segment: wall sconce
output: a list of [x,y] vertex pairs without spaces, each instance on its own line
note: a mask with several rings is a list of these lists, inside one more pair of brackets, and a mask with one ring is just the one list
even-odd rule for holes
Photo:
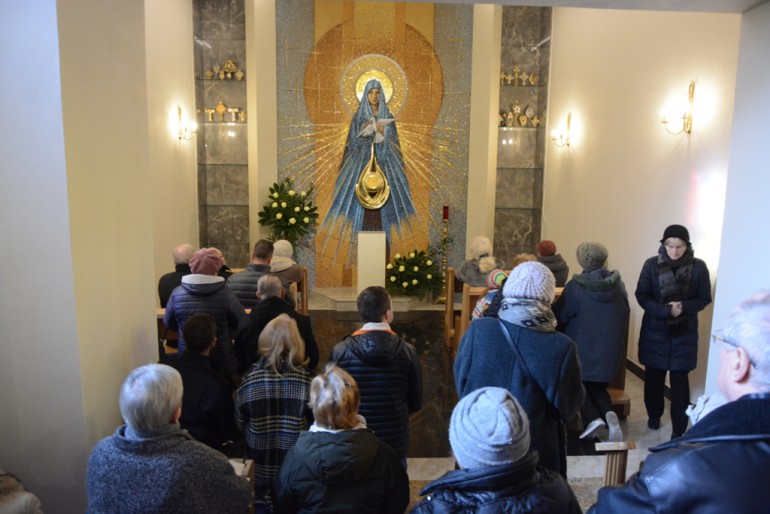
[[[663,124],[664,128],[669,134],[676,135],[683,133],[687,134],[691,134],[692,128],[692,115],[694,96],[695,82],[691,80],[688,89],[688,94],[687,103],[682,106],[683,111],[681,115],[682,124],[680,129],[677,124],[678,130],[671,130],[669,127],[669,120],[667,114],[665,112],[660,122]],[[678,114],[674,117],[679,118]]]
[[570,146],[571,115],[571,112],[567,113],[565,129],[561,132],[555,129],[551,131],[551,138],[558,147]]
[[191,140],[197,132],[197,121],[189,121],[183,118],[182,108],[178,104],[178,140]]

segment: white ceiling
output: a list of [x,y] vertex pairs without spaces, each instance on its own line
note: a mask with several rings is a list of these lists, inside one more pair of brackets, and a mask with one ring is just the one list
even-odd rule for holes
[[476,0],[408,0],[414,2],[451,3],[459,4],[478,3],[486,3],[523,6],[599,8],[641,10],[704,12],[729,13],[743,13],[751,8],[766,2],[768,0],[486,0],[482,1]]

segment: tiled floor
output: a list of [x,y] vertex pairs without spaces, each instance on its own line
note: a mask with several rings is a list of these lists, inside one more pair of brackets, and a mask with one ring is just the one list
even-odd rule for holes
[[[433,480],[454,467],[454,463],[448,441],[448,425],[452,409],[457,401],[453,380],[452,366],[443,342],[443,311],[433,306],[426,306],[428,310],[414,310],[396,313],[393,329],[416,347],[421,361],[424,380],[424,405],[421,411],[412,416],[410,423],[409,474],[411,480]],[[636,441],[637,449],[629,451],[628,474],[634,473],[648,452],[648,448],[669,440],[671,433],[671,426],[667,411],[663,416],[661,429],[653,431],[648,428],[643,401],[643,382],[628,372],[626,382],[626,390],[631,399],[631,415],[621,422],[626,441]],[[316,310],[330,307],[326,304],[315,303],[310,295],[310,314],[321,357],[321,366],[325,362],[334,344],[361,326],[355,312],[348,311]],[[579,447],[570,447],[568,461],[568,478],[604,477],[605,459],[604,455],[572,455],[583,453]]]

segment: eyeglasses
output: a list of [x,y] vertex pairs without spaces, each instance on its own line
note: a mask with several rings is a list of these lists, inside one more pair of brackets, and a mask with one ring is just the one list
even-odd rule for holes
[[712,342],[719,343],[727,345],[733,348],[733,349],[742,348],[747,355],[749,359],[751,365],[756,369],[757,365],[748,353],[745,348],[744,348],[733,341],[725,337],[723,330],[719,330],[711,334]]

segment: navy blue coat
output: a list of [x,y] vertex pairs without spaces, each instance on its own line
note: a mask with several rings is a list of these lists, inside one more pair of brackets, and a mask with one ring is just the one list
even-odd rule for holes
[[[460,398],[477,389],[490,386],[504,388],[511,392],[523,406],[529,417],[530,425],[531,447],[540,454],[540,462],[544,467],[566,475],[566,445],[564,427],[575,415],[584,402],[585,392],[581,379],[581,370],[575,343],[566,336],[558,332],[537,332],[502,321],[526,362],[519,362],[502,332],[498,318],[480,318],[472,322],[461,340],[454,365],[455,384]],[[531,382],[524,370],[525,365],[537,384]]]
[[744,396],[735,401],[729,402],[706,415],[681,437],[651,449],[640,472],[634,475],[622,486],[605,487],[599,490],[597,503],[588,512],[592,514],[690,513],[765,513],[770,505],[770,490],[768,476],[770,465],[770,394],[754,394]]
[[553,310],[559,324],[558,328],[577,344],[581,365],[583,382],[610,382],[616,377],[624,355],[625,342],[627,338],[630,308],[625,287],[617,270],[598,269],[577,274],[567,284],[561,296],[554,306]]
[[708,268],[702,260],[693,257],[690,292],[690,297],[682,300],[683,310],[681,315],[686,317],[686,329],[683,333],[675,335],[670,334],[666,321],[670,318],[670,305],[663,303],[658,278],[658,257],[654,256],[646,260],[640,275],[635,294],[637,301],[644,311],[639,341],[639,359],[642,364],[654,369],[687,372],[693,370],[697,364],[698,336],[698,313],[712,302],[711,287]]
[[217,329],[217,343],[210,355],[213,367],[228,377],[237,373],[237,363],[233,348],[231,333],[244,328],[249,325],[249,318],[233,292],[229,290],[224,280],[216,282],[205,282],[215,277],[200,279],[201,275],[188,275],[182,279],[182,284],[173,291],[166,308],[164,323],[169,329],[179,331],[178,350],[184,352],[185,345],[182,333],[185,321],[195,313],[208,313],[214,318]]
[[402,462],[406,459],[408,447],[408,428],[409,414],[420,410],[422,406],[422,373],[417,353],[414,347],[392,332],[381,330],[359,331],[348,337],[334,347],[328,360],[335,362],[353,376],[358,385],[361,398],[360,413],[366,420],[368,427],[373,430],[380,440],[390,445]]

